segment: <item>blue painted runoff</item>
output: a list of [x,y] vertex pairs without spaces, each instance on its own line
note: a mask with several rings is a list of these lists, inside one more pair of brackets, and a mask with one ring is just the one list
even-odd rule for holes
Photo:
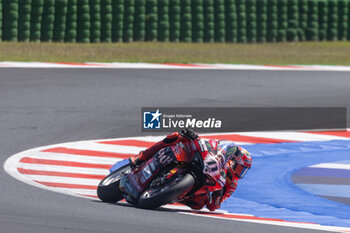
[[304,190],[317,195],[329,196],[338,197],[350,198],[350,185],[343,185],[325,184],[298,184],[296,185]]
[[320,168],[313,167],[304,169],[301,170],[296,172],[294,175],[303,176],[312,176],[331,177],[346,178],[350,178],[350,170],[340,169],[336,169]]
[[336,141],[310,142],[248,145],[244,146],[253,156],[253,163],[252,167],[243,180],[239,180],[236,192],[230,198],[223,203],[221,209],[236,213],[251,214],[258,217],[275,218],[290,221],[307,222],[318,223],[324,225],[350,227],[350,206],[329,200],[302,190],[294,184],[291,179],[291,175],[300,169],[309,166],[320,163],[327,163],[342,160],[349,161],[350,157],[350,141],[335,140]]

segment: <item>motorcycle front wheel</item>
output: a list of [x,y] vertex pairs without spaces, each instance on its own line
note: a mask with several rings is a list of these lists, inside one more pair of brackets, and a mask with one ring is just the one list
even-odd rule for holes
[[191,190],[195,183],[194,177],[191,174],[186,173],[182,174],[178,174],[175,178],[170,180],[164,184],[158,186],[156,185],[151,186],[142,193],[138,201],[138,207],[148,209],[154,209],[166,204],[170,203],[174,201],[181,195],[187,193]]
[[104,202],[111,203],[115,203],[123,199],[124,198],[122,193],[119,188],[120,181],[122,176],[127,173],[131,171],[129,164],[127,164],[118,169],[111,173],[102,180],[99,184],[97,190],[97,194],[100,200]]

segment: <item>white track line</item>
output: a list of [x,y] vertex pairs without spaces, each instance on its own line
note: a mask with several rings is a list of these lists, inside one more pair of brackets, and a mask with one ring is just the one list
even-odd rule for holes
[[228,220],[234,221],[247,222],[263,224],[279,226],[290,227],[306,229],[318,230],[334,232],[350,232],[350,228],[342,227],[330,226],[326,226],[315,224],[306,223],[290,222],[286,221],[286,222],[273,221],[265,220],[251,219],[231,218],[216,216],[199,215],[195,213],[183,212],[183,214],[213,218],[223,219]]
[[[240,145],[238,146],[242,145],[240,146],[249,145],[254,145],[255,143],[244,142],[230,141],[229,142],[232,142],[236,145]],[[229,141],[227,140],[221,140],[224,141],[228,142]]]
[[98,68],[119,69],[174,69],[217,70],[251,70],[290,71],[350,71],[350,66],[335,66],[313,65],[287,65],[283,66],[263,65],[230,64],[168,64],[146,63],[99,63],[95,62],[83,63],[68,63],[64,64],[60,63],[31,62],[14,62],[6,61],[4,62],[0,62],[0,68],[81,68],[94,69]]
[[245,132],[243,133],[239,133],[239,136],[240,135],[265,138],[275,139],[279,139],[295,141],[306,141],[304,142],[311,141],[319,141],[340,140],[350,140],[350,138],[330,135],[316,134],[312,133],[296,132]]
[[337,169],[341,169],[350,170],[350,164],[345,164],[329,163],[320,163],[322,164],[318,164],[310,166],[310,167],[315,168],[320,168]]
[[[155,143],[164,139],[164,138],[163,134],[162,136],[151,136],[139,137],[135,137],[132,139],[137,140],[138,140],[150,142],[154,142]],[[110,140],[103,140],[106,141],[114,141],[115,139],[114,140],[112,139]]]
[[[309,229],[326,231],[335,232],[350,232],[350,228],[343,227],[329,226],[325,226],[317,224],[311,223],[292,222],[288,221],[276,221],[268,220],[250,219],[246,219],[240,218],[240,216],[244,217],[249,216],[254,217],[253,215],[235,214],[230,213],[226,211],[219,211],[221,210],[213,212],[218,215],[217,216],[201,214],[202,213],[213,213],[206,209],[201,210],[199,211],[189,212],[189,208],[185,206],[169,205],[165,205],[166,208],[182,210],[182,211],[184,211],[179,213],[186,214],[196,216],[200,216],[205,217],[221,219],[235,221],[247,222],[279,226]],[[220,214],[229,214],[237,216],[236,218],[234,217],[220,216]],[[193,213],[196,212],[198,213]]]
[[[66,193],[66,192],[74,195],[75,196],[82,197],[86,197],[83,195],[92,195],[96,196],[97,195],[97,191],[96,190],[86,189],[78,189],[64,188],[54,187],[56,188],[51,188],[53,189],[57,192]],[[96,200],[95,198],[94,200]]]

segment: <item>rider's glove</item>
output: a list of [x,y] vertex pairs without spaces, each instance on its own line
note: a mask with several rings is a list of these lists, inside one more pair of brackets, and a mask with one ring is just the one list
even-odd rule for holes
[[220,208],[222,195],[223,194],[223,190],[221,189],[222,190],[218,190],[212,193],[211,194],[210,202],[206,204],[207,208],[211,211],[213,211],[219,208]]
[[181,136],[186,138],[190,140],[194,140],[198,138],[198,134],[194,131],[192,129],[186,128],[187,129],[182,129],[180,133]]
[[[135,155],[137,156],[130,157],[129,160],[130,167],[133,169],[135,169],[140,166],[145,162],[143,161],[139,158],[139,155]],[[140,153],[142,153],[141,151]]]
[[212,203],[216,206],[220,206],[221,201],[220,203],[220,201],[222,196],[222,190],[219,190],[212,193]]

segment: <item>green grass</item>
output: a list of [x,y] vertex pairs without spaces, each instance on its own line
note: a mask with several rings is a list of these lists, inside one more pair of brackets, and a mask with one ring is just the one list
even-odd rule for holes
[[289,43],[242,44],[204,43],[155,43],[151,42],[123,43],[80,44],[76,43],[26,43],[0,42],[0,61],[31,61],[54,62],[140,62],[163,63],[222,63],[245,64],[316,64],[339,65],[350,65],[350,42],[311,42]]

